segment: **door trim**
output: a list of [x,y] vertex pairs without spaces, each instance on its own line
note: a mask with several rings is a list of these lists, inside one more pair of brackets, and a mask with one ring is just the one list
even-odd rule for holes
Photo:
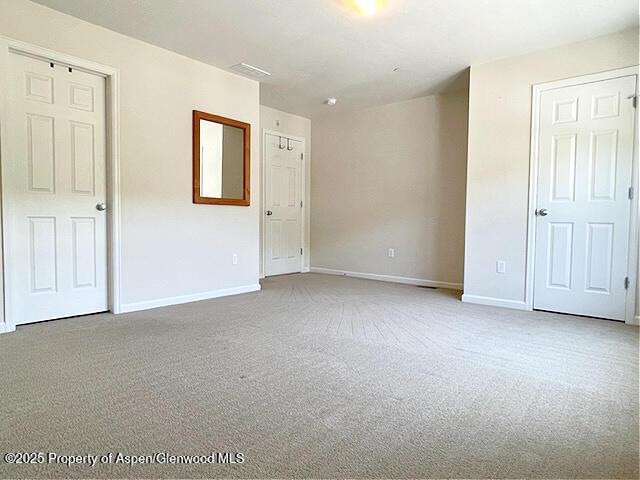
[[[109,310],[114,314],[121,313],[121,210],[120,187],[120,93],[119,69],[51,50],[0,35],[0,160],[6,152],[6,144],[1,140],[8,137],[5,130],[7,110],[6,105],[7,80],[6,76],[9,54],[19,54],[71,67],[104,77],[106,81],[106,174],[107,200],[109,205],[107,223],[107,251],[108,297]],[[2,277],[0,281],[0,303],[4,303],[4,309],[0,309],[0,333],[14,331],[16,327],[13,317],[13,305],[4,283],[8,277],[7,267],[4,261],[5,238],[3,238],[0,254],[2,261]],[[0,235],[5,227],[4,216],[0,211],[1,220],[0,227]],[[2,196],[2,189],[0,185],[0,204]]]
[[[634,66],[533,85],[532,90],[530,164],[528,206],[525,302],[526,310],[533,310],[536,224],[535,209],[537,199],[539,151],[538,145],[539,137],[539,122],[540,100],[542,92],[554,89],[613,79],[626,76],[636,76],[636,96],[638,92],[639,66]],[[632,183],[635,194],[631,202],[630,217],[629,246],[627,272],[630,283],[626,296],[625,315],[625,323],[634,323],[638,268],[637,269],[639,240],[638,229],[639,197],[638,190],[638,108],[636,108],[633,146]]]
[[300,263],[300,273],[305,272],[305,259],[308,258],[309,253],[305,247],[306,240],[305,236],[308,204],[306,197],[306,164],[308,160],[306,157],[306,140],[305,138],[287,134],[283,132],[263,128],[261,140],[262,141],[261,164],[261,175],[260,184],[261,188],[260,203],[260,223],[262,232],[261,239],[261,252],[262,256],[261,263],[261,274],[260,278],[266,278],[266,252],[267,248],[266,241],[266,231],[264,219],[264,207],[266,203],[266,134],[283,137],[298,141],[302,143],[302,149],[305,156],[302,163],[300,183],[301,181],[301,198],[303,202],[300,225],[301,233],[301,243],[303,250]]

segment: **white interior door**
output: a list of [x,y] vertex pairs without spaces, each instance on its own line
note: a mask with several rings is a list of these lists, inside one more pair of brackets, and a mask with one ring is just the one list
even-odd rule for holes
[[634,108],[628,97],[636,92],[636,75],[545,91],[540,96],[539,159],[535,261],[534,308],[539,309],[621,320],[625,317],[627,262],[629,251],[630,200],[629,189],[632,184],[632,173],[634,130]]
[[105,108],[105,79],[101,77],[16,54],[9,54],[6,155],[2,158],[2,189],[5,241],[4,254],[8,313],[16,324],[104,311],[108,309],[107,273],[106,213],[99,204],[106,201]]
[[302,210],[301,177],[303,161],[303,145],[300,141],[266,133],[265,138],[265,169],[266,191],[264,219],[265,237],[265,276],[301,272],[302,264]]

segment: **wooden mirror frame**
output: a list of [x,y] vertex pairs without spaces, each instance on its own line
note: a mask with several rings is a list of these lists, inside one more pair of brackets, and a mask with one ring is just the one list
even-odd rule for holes
[[[250,132],[251,128],[250,124],[200,111],[193,110],[193,203],[198,204],[210,204],[225,205],[250,206]],[[243,198],[223,198],[201,197],[200,192],[200,120],[204,120],[235,127],[243,129],[244,136],[243,154],[244,158],[243,179]]]

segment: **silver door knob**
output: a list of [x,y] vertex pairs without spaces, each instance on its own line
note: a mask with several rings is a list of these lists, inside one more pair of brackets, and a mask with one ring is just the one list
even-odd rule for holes
[[267,216],[270,216],[274,213],[270,210],[267,210],[266,213]]
[[536,210],[535,213],[536,216],[547,216],[548,214],[548,212],[546,208],[541,208],[543,209]]
[[106,210],[107,207],[105,203],[103,202],[101,202],[96,205],[96,209],[99,211],[103,211]]

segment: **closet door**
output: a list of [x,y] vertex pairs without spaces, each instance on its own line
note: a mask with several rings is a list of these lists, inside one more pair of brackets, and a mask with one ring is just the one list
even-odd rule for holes
[[276,135],[265,134],[265,175],[266,183],[265,220],[264,224],[265,232],[265,276],[301,272],[302,264],[302,210],[301,177],[303,157],[303,146],[302,142]]
[[534,296],[534,308],[539,309],[619,320],[625,319],[626,287],[631,203],[629,189],[632,184],[632,175],[635,111],[629,97],[635,93],[637,78],[633,75],[602,81],[544,91],[540,103],[540,119],[539,158]]
[[2,160],[3,211],[5,218],[5,267],[10,313],[16,324],[20,324],[108,310],[106,216],[105,78],[16,54],[11,53],[9,60],[7,107],[7,155]]

